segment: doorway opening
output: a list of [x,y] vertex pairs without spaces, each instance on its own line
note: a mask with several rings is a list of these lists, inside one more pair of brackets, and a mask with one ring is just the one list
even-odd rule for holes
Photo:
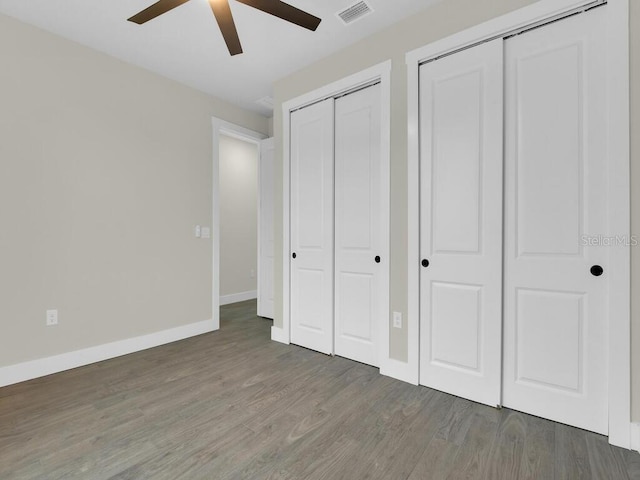
[[215,328],[220,328],[220,306],[257,298],[258,270],[257,264],[259,211],[258,207],[259,185],[259,165],[262,140],[267,136],[263,134],[213,117],[212,121],[213,125],[213,142],[212,237],[213,241],[212,264],[212,315]]
[[219,148],[220,157],[219,170],[220,254],[219,258],[220,272],[219,294],[221,306],[257,298],[257,260],[258,240],[257,236],[258,214],[258,175],[259,147],[258,143],[223,133],[220,135]]

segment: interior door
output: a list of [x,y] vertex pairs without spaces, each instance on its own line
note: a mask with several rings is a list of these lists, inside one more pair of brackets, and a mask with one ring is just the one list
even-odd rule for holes
[[291,185],[290,212],[291,258],[290,262],[291,274],[291,342],[324,353],[333,354],[334,259],[334,100],[330,99],[291,113],[290,129]]
[[386,250],[388,231],[388,221],[386,211],[388,200],[388,188],[382,183],[389,178],[381,168],[381,89],[379,84],[338,98],[335,103],[335,298],[335,354],[374,366],[379,366],[379,331],[382,325],[388,326],[388,260]]
[[427,386],[492,406],[500,405],[501,357],[502,271],[503,115],[503,42],[499,39],[420,66],[421,218],[421,250],[420,301],[420,383]]
[[259,165],[259,233],[258,288],[257,315],[263,317],[273,319],[274,303],[274,145],[274,138],[269,138],[261,142],[261,153]]
[[607,434],[607,334],[606,305],[608,293],[606,248],[597,245],[607,231],[605,209],[607,202],[606,87],[605,82],[606,44],[604,8],[598,9],[530,31],[506,41],[506,199],[504,405],[522,411],[603,434]]

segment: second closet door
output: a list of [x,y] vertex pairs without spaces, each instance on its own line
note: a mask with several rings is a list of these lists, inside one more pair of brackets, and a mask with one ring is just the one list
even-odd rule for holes
[[375,85],[337,99],[335,107],[335,354],[375,366],[379,365],[378,354],[379,330],[388,313],[388,260],[385,256],[385,237],[388,233],[385,223],[385,176],[381,169],[381,150],[380,85]]
[[608,249],[588,240],[608,235],[607,205],[609,201],[607,182],[606,68],[606,6],[528,32],[506,41],[506,196],[504,406],[604,434],[608,431],[607,357]]

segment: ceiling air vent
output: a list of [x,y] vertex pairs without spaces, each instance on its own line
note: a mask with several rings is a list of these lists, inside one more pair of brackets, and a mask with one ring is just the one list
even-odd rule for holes
[[373,12],[372,8],[364,1],[359,1],[342,11],[337,13],[337,16],[343,21],[346,26],[365,16]]

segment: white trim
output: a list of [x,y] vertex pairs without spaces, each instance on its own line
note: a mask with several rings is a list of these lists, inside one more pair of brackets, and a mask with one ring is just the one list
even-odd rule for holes
[[[419,291],[418,262],[420,257],[419,244],[419,87],[419,65],[424,62],[465,47],[577,10],[594,3],[594,0],[542,0],[531,5],[499,17],[410,52],[406,56],[408,75],[408,303],[407,327],[409,331],[408,360],[411,369],[419,370],[418,334],[419,328]],[[621,235],[630,236],[630,205],[629,100],[629,0],[609,0],[607,8],[608,36],[608,91],[610,107],[608,120],[610,152],[609,156],[613,173],[608,181],[611,197],[608,213],[611,231]],[[611,291],[609,314],[609,443],[629,449],[631,442],[630,391],[630,248],[612,248],[610,273]]]
[[630,431],[631,431],[630,435],[631,439],[630,444],[630,449],[640,452],[640,423],[631,423],[630,426]]
[[284,330],[284,329],[273,326],[271,328],[271,340],[277,342],[285,344],[290,344],[290,337],[289,332]]
[[587,5],[594,4],[598,0],[541,0],[533,4],[488,21],[411,51],[406,54],[406,61],[408,65],[420,63],[457,50],[492,38],[496,38],[522,28],[560,16],[579,9]]
[[420,332],[419,327],[420,283],[420,210],[420,172],[419,165],[420,161],[419,144],[419,62],[407,64],[408,86],[408,125],[407,192],[408,196],[407,229],[407,303],[407,315],[406,319],[407,337],[407,367],[410,371],[411,383],[419,384],[419,344]]
[[[282,167],[283,173],[283,211],[283,256],[282,273],[283,277],[282,290],[283,303],[282,308],[282,328],[272,327],[272,340],[288,344],[290,340],[290,112],[323,99],[334,97],[353,89],[367,84],[374,81],[380,80],[382,93],[382,128],[387,130],[381,140],[382,164],[390,167],[390,117],[391,61],[388,60],[359,72],[287,101],[282,104],[283,125],[283,145]],[[382,328],[380,338],[381,346],[381,357],[388,358],[389,335],[388,317],[387,322]],[[389,242],[386,238],[386,255],[389,259]],[[387,222],[390,217],[387,206]],[[380,358],[382,367],[384,358]]]
[[390,339],[389,329],[392,328],[390,324],[390,281],[391,269],[390,236],[391,232],[390,213],[391,196],[390,192],[391,168],[391,60],[379,66],[379,77],[381,84],[381,128],[382,132],[380,150],[380,168],[383,187],[380,192],[380,196],[387,201],[382,203],[380,213],[383,223],[386,227],[386,235],[381,244],[381,250],[387,270],[384,282],[383,289],[387,294],[380,304],[382,310],[387,312],[379,326],[379,356],[378,360],[380,369],[389,368],[390,354],[389,349]]
[[243,127],[223,120],[216,117],[212,117],[212,126],[213,130],[212,141],[213,146],[212,151],[212,228],[211,236],[212,240],[212,313],[215,330],[219,329],[220,323],[219,313],[220,301],[220,285],[219,280],[220,276],[219,267],[220,250],[219,219],[220,214],[219,205],[219,166],[220,162],[219,147],[219,139],[221,134],[252,143],[258,144],[258,159],[260,156],[260,141],[266,139],[267,135]]
[[283,153],[282,158],[282,173],[283,177],[282,194],[282,227],[283,231],[282,242],[282,288],[281,292],[282,296],[282,328],[272,327],[272,340],[287,344],[290,344],[290,279],[291,275],[290,268],[290,207],[290,110],[283,104],[283,126],[282,135],[283,139],[282,146]]
[[[261,303],[260,299],[264,299],[264,294],[262,292],[265,288],[262,281],[263,246],[262,237],[262,204],[263,197],[262,193],[263,187],[262,183],[263,165],[263,160],[264,152],[269,150],[273,151],[272,171],[274,167],[275,157],[275,141],[274,137],[270,137],[261,141],[260,146],[259,158],[257,171],[258,175],[257,207],[258,217],[257,240],[257,266],[256,270],[257,278],[257,296],[258,300],[257,307],[258,316],[273,319],[273,307],[270,312],[265,312],[264,304],[264,300]],[[274,185],[271,185],[272,191],[275,191]],[[272,283],[275,281],[272,277]],[[275,233],[275,229],[271,230]],[[274,259],[274,267],[275,265],[275,257]]]
[[248,300],[256,299],[258,295],[257,289],[253,291],[249,291],[226,295],[219,297],[219,302],[220,306],[225,305],[231,304]]
[[216,330],[212,320],[206,320],[145,335],[113,342],[83,349],[0,368],[0,387],[33,379],[129,354],[203,334]]
[[346,77],[307,93],[282,103],[283,121],[288,122],[289,113],[295,110],[324,99],[338,96],[348,91],[371,82],[379,80],[386,73],[390,76],[391,68],[391,61],[388,60]]
[[[609,109],[608,118],[609,153],[608,158],[610,163],[608,216],[610,233],[630,237],[631,232],[630,189],[630,94],[629,59],[629,0],[611,0],[607,6],[608,48],[608,63],[607,73]],[[630,247],[610,248],[610,259],[609,280],[610,284],[609,305],[609,442],[614,445],[629,449],[631,432],[631,334],[630,305],[631,301],[630,278],[631,259]]]

